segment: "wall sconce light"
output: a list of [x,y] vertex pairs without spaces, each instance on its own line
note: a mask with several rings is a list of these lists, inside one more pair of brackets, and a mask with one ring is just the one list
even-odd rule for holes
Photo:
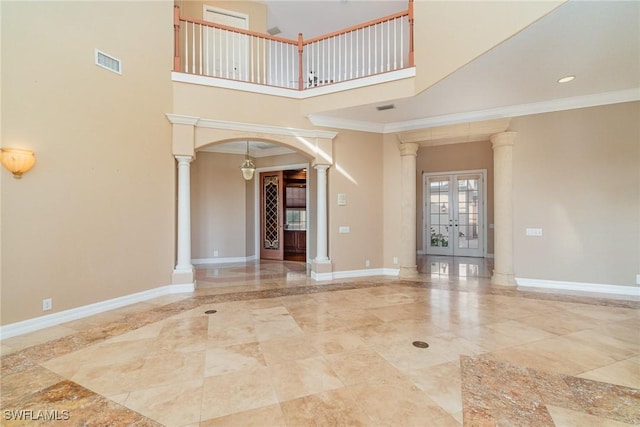
[[35,163],[35,159],[33,151],[20,149],[8,148],[1,148],[1,161],[2,165],[11,172],[16,179],[20,179],[24,173],[30,170]]
[[247,148],[245,160],[241,166],[242,174],[244,179],[248,181],[250,181],[253,177],[256,168],[255,167],[254,163],[250,160],[249,155],[249,141],[247,141]]

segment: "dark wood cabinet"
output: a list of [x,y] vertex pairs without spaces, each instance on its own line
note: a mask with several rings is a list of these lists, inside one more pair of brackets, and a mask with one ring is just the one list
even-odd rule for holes
[[306,231],[302,230],[285,230],[284,234],[285,234],[284,240],[285,246],[285,253],[296,254],[304,254],[306,251]]
[[284,180],[285,184],[285,193],[284,197],[285,205],[285,221],[286,221],[284,233],[284,258],[288,260],[302,261],[306,261],[306,170],[294,170],[285,172]]

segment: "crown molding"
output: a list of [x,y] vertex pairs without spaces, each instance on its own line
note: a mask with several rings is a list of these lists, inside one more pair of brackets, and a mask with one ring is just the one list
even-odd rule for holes
[[165,114],[168,119],[172,124],[176,124],[191,125],[191,126],[196,125],[199,119],[198,117],[182,115],[168,113],[166,114]]
[[390,133],[439,126],[486,120],[516,117],[537,114],[620,103],[640,100],[640,87],[626,90],[587,95],[526,104],[517,105],[457,114],[439,116],[409,121],[393,123],[385,125],[384,133]]
[[312,124],[319,126],[360,131],[382,133],[392,133],[416,130],[435,127],[473,122],[507,118],[590,107],[636,101],[640,100],[640,88],[634,88],[625,90],[586,95],[504,107],[454,114],[430,117],[419,119],[385,124],[331,117],[314,114],[307,116]]
[[237,122],[223,121],[211,119],[199,119],[196,126],[204,128],[251,132],[275,135],[312,138],[317,138],[334,139],[338,132],[327,131],[321,130],[305,129],[287,128],[275,126],[256,124]]
[[504,132],[508,129],[511,118],[500,119],[470,122],[426,128],[416,130],[400,132],[396,136],[401,143],[419,143],[420,146],[433,146],[449,144],[463,143],[488,140],[493,135]]
[[315,126],[343,129],[375,133],[385,133],[385,125],[381,123],[368,122],[324,116],[316,114],[309,114],[307,117],[310,122]]

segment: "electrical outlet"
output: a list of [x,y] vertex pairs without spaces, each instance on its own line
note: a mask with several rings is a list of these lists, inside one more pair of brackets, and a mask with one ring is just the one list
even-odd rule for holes
[[52,299],[50,298],[46,298],[48,299],[43,299],[42,303],[42,307],[43,311],[47,311],[52,309]]
[[397,265],[398,263],[398,257],[393,257],[393,261],[392,259],[394,265]]
[[214,252],[213,250],[213,255],[214,257],[218,257],[219,255],[219,253],[216,249]]
[[366,268],[370,267],[370,260],[368,259],[366,260],[365,261],[365,267],[368,267]]
[[350,231],[350,227],[348,226],[340,226],[339,229],[339,233],[342,234],[348,234]]

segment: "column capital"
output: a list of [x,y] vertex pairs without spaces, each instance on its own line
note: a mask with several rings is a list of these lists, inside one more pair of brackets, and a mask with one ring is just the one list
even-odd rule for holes
[[492,144],[492,148],[495,149],[504,146],[513,146],[516,138],[517,132],[500,132],[502,133],[495,134],[490,137]]
[[419,143],[410,142],[406,142],[404,143],[400,143],[398,146],[401,156],[417,156],[417,152],[419,147]]
[[332,165],[326,164],[314,164],[312,167],[317,170],[320,171],[325,171]]
[[177,163],[191,163],[193,160],[193,156],[179,155],[174,155],[175,159],[179,162]]

